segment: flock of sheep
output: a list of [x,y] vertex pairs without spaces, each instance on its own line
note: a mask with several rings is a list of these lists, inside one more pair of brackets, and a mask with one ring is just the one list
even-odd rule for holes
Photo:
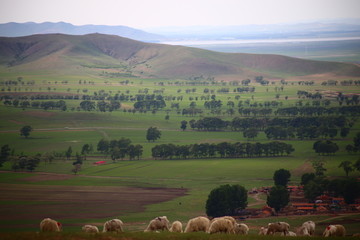
[[[249,228],[245,223],[237,223],[233,217],[227,216],[216,218],[209,220],[208,218],[200,216],[189,220],[184,231],[181,221],[174,221],[170,226],[170,223],[166,216],[160,216],[162,217],[157,217],[151,220],[144,232],[153,232],[166,231],[184,233],[203,231],[210,234],[219,233],[240,234],[244,235],[248,234]],[[301,227],[297,229],[297,233],[290,231],[290,225],[285,222],[281,222],[269,223],[267,227],[261,227],[258,235],[272,235],[277,232],[279,232],[285,236],[312,236],[315,232],[315,223],[312,221],[308,221],[303,223]],[[62,227],[60,223],[50,218],[46,218],[40,222],[40,232],[57,232],[62,230]],[[103,232],[116,232],[118,233],[123,232],[123,222],[118,219],[113,219],[104,223],[103,228]],[[328,225],[323,233],[323,237],[341,236],[345,236],[346,234],[345,228],[341,225]],[[86,225],[82,227],[82,231],[89,233],[99,233],[98,227],[91,225]]]

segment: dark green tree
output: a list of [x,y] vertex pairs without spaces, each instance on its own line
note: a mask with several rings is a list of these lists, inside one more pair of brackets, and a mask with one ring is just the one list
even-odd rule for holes
[[72,148],[73,147],[69,146],[65,153],[65,155],[68,161],[71,157],[72,153]]
[[290,200],[290,195],[286,187],[281,185],[277,185],[277,186],[272,187],[267,198],[267,205],[275,209],[276,212],[280,211],[283,208],[288,205],[288,204]]
[[31,131],[33,130],[31,126],[27,125],[28,126],[23,126],[20,130],[20,135],[26,137],[24,138],[28,138],[28,135],[29,137]]
[[11,150],[8,144],[5,144],[7,145],[3,145],[1,148],[0,155],[0,167],[2,167],[3,163],[7,161],[9,156],[10,156],[10,152]]
[[360,157],[354,164],[353,166],[355,170],[360,171]]
[[324,176],[325,171],[327,171],[326,167],[325,169],[324,166],[324,162],[322,161],[314,161],[313,160],[312,165],[315,171],[315,175],[318,176]]
[[273,178],[275,185],[280,185],[286,187],[288,183],[290,180],[291,175],[289,171],[284,169],[280,169],[276,171],[275,170],[273,177]]
[[238,210],[245,209],[248,203],[247,200],[247,190],[243,186],[239,185],[231,185],[227,184],[216,188],[211,191],[206,202],[206,215],[213,217],[218,217],[228,215],[236,215]]
[[27,157],[26,168],[28,170],[32,172],[33,171],[34,171],[40,162],[40,155],[35,155],[37,156]]
[[157,129],[157,127],[149,127],[147,131],[146,138],[149,142],[152,141],[153,141],[153,142],[161,137],[161,133],[160,130]]
[[343,189],[342,195],[344,198],[345,203],[349,204],[353,204],[358,197],[360,197],[360,185],[359,181],[355,178],[351,178],[343,180],[342,191]]
[[316,176],[315,173],[304,173],[301,178],[301,185],[305,186],[303,185],[305,185],[312,180],[314,180]]
[[349,173],[354,170],[351,162],[349,161],[343,161],[343,163],[342,161],[338,167],[341,168],[343,168],[344,172],[345,171],[347,178],[349,174]]
[[185,120],[184,120],[180,122],[182,123],[181,124],[180,128],[184,131],[185,131],[187,127],[187,123],[189,123]]
[[255,139],[253,138],[257,137],[258,133],[258,130],[254,128],[250,128],[245,130],[244,130],[243,134],[244,138],[251,139]]
[[102,153],[108,153],[109,151],[110,144],[108,140],[102,139],[98,142],[97,147],[97,151],[101,152]]
[[315,201],[316,197],[317,197],[323,194],[324,190],[323,186],[318,182],[315,180],[310,180],[304,187],[304,194],[305,198],[311,201]]

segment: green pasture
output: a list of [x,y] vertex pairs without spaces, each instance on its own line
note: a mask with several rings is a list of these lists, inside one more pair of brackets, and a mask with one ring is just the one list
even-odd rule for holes
[[[124,222],[137,223],[127,228],[136,231],[143,229],[147,222],[155,216],[166,215],[171,220],[180,220],[184,222],[191,218],[205,213],[205,202],[210,191],[217,186],[224,184],[239,184],[249,189],[273,184],[272,176],[275,170],[282,168],[290,170],[292,174],[291,184],[299,184],[301,175],[311,167],[311,161],[320,160],[325,162],[326,175],[333,177],[345,177],[345,172],[337,166],[344,160],[356,161],[360,156],[348,154],[345,150],[346,144],[351,144],[356,133],[360,131],[360,122],[355,118],[355,124],[346,139],[334,138],[341,150],[333,156],[319,156],[311,149],[315,140],[290,140],[284,141],[293,145],[295,150],[291,155],[277,158],[197,159],[154,160],[151,156],[151,148],[158,144],[172,143],[178,145],[200,143],[243,142],[247,141],[241,132],[219,131],[215,132],[195,131],[191,130],[189,124],[186,131],[180,130],[180,122],[211,116],[216,116],[228,121],[239,115],[237,111],[233,116],[226,115],[227,101],[234,101],[236,110],[238,101],[247,101],[261,103],[265,101],[280,101],[283,107],[294,106],[298,100],[297,93],[299,89],[312,92],[316,90],[349,93],[360,93],[359,86],[324,86],[318,81],[312,86],[298,85],[296,81],[290,82],[280,92],[281,83],[277,80],[265,87],[253,82],[249,85],[256,87],[255,93],[234,93],[233,89],[240,86],[192,86],[188,85],[176,86],[174,82],[187,83],[182,80],[122,78],[105,78],[95,74],[73,75],[66,73],[14,73],[1,70],[0,79],[16,80],[20,75],[24,81],[35,80],[35,86],[21,86],[21,90],[16,89],[17,93],[35,92],[65,94],[93,94],[102,90],[111,95],[128,92],[134,96],[147,87],[151,95],[153,90],[164,90],[164,96],[184,96],[182,101],[175,100],[166,102],[167,107],[156,112],[136,113],[123,112],[123,109],[109,113],[77,111],[70,111],[70,107],[77,107],[82,100],[66,100],[68,107],[67,111],[24,109],[6,106],[0,103],[0,146],[7,144],[18,154],[22,153],[30,155],[55,151],[62,152],[71,146],[74,154],[80,152],[83,144],[92,144],[95,149],[100,138],[111,139],[130,138],[133,144],[141,144],[144,148],[142,159],[133,161],[126,160],[113,162],[109,157],[95,152],[85,160],[79,174],[70,179],[30,182],[26,180],[29,176],[35,176],[41,172],[64,174],[71,174],[73,160],[56,160],[51,163],[41,162],[34,173],[10,172],[12,163],[6,162],[0,170],[0,184],[46,185],[50,187],[54,185],[67,186],[110,186],[187,188],[187,195],[165,202],[146,206],[145,212],[131,213],[114,213],[114,217],[120,217]],[[204,100],[200,96],[216,95],[216,99],[224,101],[220,115],[214,115],[204,108]],[[196,102],[197,108],[204,110],[203,114],[196,116],[183,116],[169,106],[173,103],[179,103],[180,109],[187,108],[192,101]],[[154,142],[147,142],[145,137],[147,128],[156,127],[162,131],[161,139]],[[77,222],[102,222],[106,219],[67,219],[63,222],[69,225],[69,231],[76,231],[79,227],[71,225]],[[269,219],[251,219],[245,221],[253,226],[260,227],[277,218]],[[25,125],[34,127],[28,139],[20,136],[19,129]],[[293,226],[297,226],[304,220],[309,218],[305,217],[286,218]],[[16,223],[21,224],[20,230],[33,231],[28,221],[20,220]],[[261,132],[252,142],[268,142],[265,134]],[[94,161],[107,160],[107,165],[93,166]],[[122,108],[132,108],[134,102],[122,102]],[[326,222],[327,217],[311,216],[313,220]],[[225,94],[216,92],[223,87],[231,89],[229,93]],[[200,235],[199,239],[217,239],[216,236]],[[11,91],[5,90],[0,94],[15,93],[15,87],[11,85]],[[349,224],[352,233],[356,233],[357,222],[354,226]],[[248,197],[249,204],[257,204],[253,197]],[[204,88],[212,89],[214,93],[204,94]],[[312,100],[303,99],[303,103],[311,106]],[[119,81],[129,80],[129,85],[121,85]],[[197,90],[186,95],[185,91],[193,88]],[[139,240],[153,235],[140,235]],[[359,176],[358,172],[351,172],[350,176]],[[27,201],[28,204],[40,204],[36,201]],[[330,106],[339,106],[333,100]],[[165,120],[166,113],[170,116],[170,120]],[[254,227],[250,233],[257,233]],[[174,235],[164,235],[172,239]],[[90,81],[95,84],[83,84]],[[234,100],[238,94],[240,99]],[[280,94],[278,100],[275,94]],[[68,80],[67,84],[60,83]]]

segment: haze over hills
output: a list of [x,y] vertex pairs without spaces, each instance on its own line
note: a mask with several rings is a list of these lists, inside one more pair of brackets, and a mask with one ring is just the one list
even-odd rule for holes
[[137,29],[125,26],[89,25],[76,26],[69,23],[61,22],[54,23],[50,22],[38,23],[31,22],[23,23],[17,23],[11,22],[9,23],[0,24],[0,36],[9,37],[15,37],[31,35],[38,34],[46,34],[59,33],[75,35],[81,35],[93,33],[100,33],[105,34],[116,35],[142,41],[149,42],[157,42],[165,39],[163,36],[156,34],[149,33],[142,30]]
[[50,22],[38,23],[31,22],[23,23],[15,23],[13,22],[0,24],[0,36],[9,37],[15,37],[39,34],[59,33],[75,35],[80,35],[96,33],[116,35],[141,41],[150,42],[178,41],[183,40],[217,40],[240,39],[283,39],[306,38],[339,37],[360,37],[360,19],[333,19],[326,21],[321,21],[297,23],[279,24],[257,25],[211,26],[157,27],[142,29],[137,29],[125,26],[89,25],[76,26],[69,23],[61,22],[54,23]]
[[328,74],[346,76],[360,77],[360,66],[353,64],[315,61],[293,58],[277,55],[248,54],[234,53],[223,53],[193,48],[141,42],[113,35],[91,34],[78,36],[74,35],[54,34],[45,34],[11,38],[4,37],[0,38],[0,64],[15,71],[60,71],[64,73],[68,72],[87,71],[97,75],[104,70],[126,76],[169,78],[188,78],[201,76],[206,77],[230,77],[234,79],[243,79],[260,75],[272,77],[298,76],[320,74]]

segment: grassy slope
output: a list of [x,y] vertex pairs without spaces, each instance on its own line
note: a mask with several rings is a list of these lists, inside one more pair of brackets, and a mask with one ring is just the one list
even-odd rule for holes
[[[82,36],[59,35],[40,35],[18,38],[0,38],[0,42],[3,46],[0,50],[1,62],[8,62],[11,58],[16,60],[14,70],[38,69],[43,71],[54,69],[70,72],[81,72],[87,70],[79,66],[90,65],[107,65],[113,66],[125,64],[128,70],[140,75],[154,75],[160,77],[189,77],[203,75],[207,76],[238,75],[244,78],[263,74],[274,77],[331,73],[339,75],[360,76],[359,67],[349,64],[303,60],[275,55],[231,54],[213,52],[199,49],[155,44],[147,44],[119,37],[99,34],[93,34]],[[8,49],[15,49],[11,53]]]

